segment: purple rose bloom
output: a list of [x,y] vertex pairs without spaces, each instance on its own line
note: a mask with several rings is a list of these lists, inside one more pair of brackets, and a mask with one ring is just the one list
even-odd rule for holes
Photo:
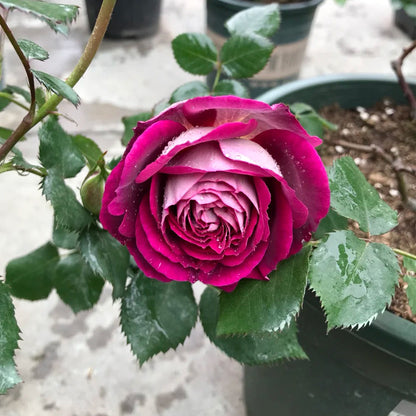
[[262,102],[230,96],[201,97],[175,104],[149,121],[139,122],[124,155],[107,180],[100,216],[101,223],[113,236],[126,246],[146,276],[164,281],[199,281],[231,291],[242,278],[266,280],[269,273],[274,270],[279,262],[300,250],[303,242],[308,241],[329,208],[329,189],[326,171],[315,149],[322,140],[308,134],[283,103],[270,106]]

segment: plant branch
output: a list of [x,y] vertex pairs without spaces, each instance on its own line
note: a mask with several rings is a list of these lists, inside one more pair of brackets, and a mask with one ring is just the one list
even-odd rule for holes
[[416,261],[416,255],[405,251],[400,249],[394,248],[391,249],[397,254],[408,258]]
[[402,70],[402,66],[405,59],[416,47],[416,40],[408,47],[403,49],[402,53],[398,59],[392,61],[391,65],[398,78],[399,83],[405,95],[409,102],[411,109],[411,116],[413,120],[416,120],[416,99],[410,87],[406,81],[403,74]]
[[18,126],[6,141],[0,148],[0,162],[4,159],[13,147],[29,129],[32,124],[34,116],[36,103],[35,98],[35,87],[33,74],[32,74],[29,63],[11,31],[2,15],[0,13],[0,26],[12,45],[24,68],[28,79],[29,86],[31,97],[31,101],[29,110]]

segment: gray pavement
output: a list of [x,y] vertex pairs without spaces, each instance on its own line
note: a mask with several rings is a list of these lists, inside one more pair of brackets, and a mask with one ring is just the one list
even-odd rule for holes
[[[115,416],[119,415],[160,416],[244,416],[242,377],[244,369],[209,343],[198,324],[182,347],[154,358],[140,368],[133,357],[118,326],[119,304],[111,301],[110,290],[107,286],[98,305],[93,311],[80,313],[76,316],[53,294],[46,300],[32,303],[20,300],[15,301],[17,317],[22,333],[21,350],[17,351],[16,361],[24,383],[0,398],[0,416]],[[147,109],[165,97],[179,85],[195,78],[178,69],[170,50],[170,42],[176,35],[185,31],[203,31],[205,24],[204,1],[164,0],[160,31],[154,38],[140,41],[105,41],[94,62],[76,89],[82,101],[81,107],[77,111],[69,104],[62,105],[61,110],[68,118],[64,123],[67,131],[86,135],[98,140],[102,148],[115,155],[122,151],[118,141],[122,130],[121,117]],[[344,8],[335,5],[334,0],[325,0],[318,10],[311,35],[301,77],[309,77],[322,74],[371,72],[386,74],[391,73],[389,62],[411,41],[393,25],[389,0],[350,0]],[[7,173],[0,177],[0,274],[4,276],[4,270],[8,261],[37,247],[49,239],[51,230],[51,209],[37,190],[37,178]],[[64,78],[77,61],[88,36],[84,7],[68,39],[56,36],[34,20],[18,13],[11,15],[10,23],[20,37],[30,37],[50,51],[51,59],[37,67]],[[26,79],[10,49],[6,44],[6,81],[10,84],[21,84]],[[29,158],[36,159],[37,137],[33,132],[21,147]],[[17,110],[11,114],[0,113],[0,125],[15,126],[22,114]],[[416,55],[407,62],[404,70],[407,75],[416,76]],[[196,285],[195,291],[198,297],[203,287]],[[83,6],[82,0],[66,1]]]

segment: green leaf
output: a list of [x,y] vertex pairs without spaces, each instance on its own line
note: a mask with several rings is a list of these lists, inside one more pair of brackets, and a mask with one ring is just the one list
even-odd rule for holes
[[213,95],[217,96],[224,95],[233,95],[245,98],[249,98],[249,91],[244,85],[239,82],[235,80],[221,80],[216,86],[214,90]]
[[275,271],[271,273],[269,282],[246,279],[240,282],[233,292],[222,292],[220,296],[220,312],[217,329],[217,335],[227,335],[275,332],[282,330],[300,310],[306,288],[309,259],[311,248],[309,247],[304,249],[299,253],[280,263]]
[[28,103],[32,102],[31,101],[31,97],[30,92],[18,86],[11,85],[7,85],[7,87],[2,91],[7,92],[13,94],[19,95]]
[[377,192],[366,180],[364,176],[356,165],[351,157],[343,157],[335,161],[328,174],[331,194],[331,207],[339,214],[345,217],[353,219],[357,221],[363,231],[368,232],[373,235],[378,235],[389,231],[397,225],[397,213],[388,206],[380,197]]
[[87,163],[89,169],[96,167],[97,163],[103,155],[103,151],[99,147],[94,141],[84,136],[80,135],[72,136],[71,135],[72,143],[84,157]]
[[37,106],[40,107],[46,102],[46,98],[44,90],[42,87],[39,87],[35,89],[35,98]]
[[66,249],[74,249],[76,248],[79,236],[79,233],[69,230],[60,226],[55,217],[54,220],[52,239],[53,243],[58,247]]
[[56,117],[48,117],[46,121],[42,125],[39,131],[39,137],[40,141],[39,150],[39,158],[43,166],[47,169],[53,169],[61,174],[64,178],[73,177],[84,167],[85,162],[82,154],[73,142],[71,138],[61,127]]
[[54,276],[53,282],[58,294],[65,304],[66,304],[72,309],[74,313],[92,308],[98,301],[105,281],[99,276],[95,275],[89,266],[85,262],[79,253],[74,253],[60,260],[56,268],[56,272]]
[[341,216],[335,212],[331,207],[328,214],[321,220],[317,229],[314,234],[314,238],[318,240],[323,238],[327,234],[333,231],[347,229],[348,225],[348,221],[346,217]]
[[416,272],[416,260],[409,258],[405,256],[403,256],[403,264],[406,270],[407,270],[411,271]]
[[217,60],[217,49],[212,40],[206,34],[184,33],[172,40],[172,47],[175,59],[179,65],[187,72],[197,75],[208,75],[213,70]]
[[9,262],[6,268],[6,282],[11,288],[11,292],[13,296],[30,300],[35,300],[47,298],[52,290],[52,281],[56,266],[59,260],[59,254],[57,249],[52,243],[48,243],[24,256],[15,259]]
[[0,394],[3,394],[10,388],[22,381],[17,372],[14,360],[14,351],[18,348],[19,332],[20,332],[15,317],[15,312],[14,307],[8,286],[0,281]]
[[235,78],[248,78],[254,75],[264,68],[267,63],[274,48],[273,43],[266,38],[253,34],[235,35],[228,39],[224,44],[220,52],[220,59],[223,69],[228,76]]
[[323,307],[326,313],[329,329],[336,327],[362,326],[372,321],[382,311],[391,300],[398,280],[400,271],[397,258],[393,251],[384,244],[374,243],[367,243],[357,238],[352,231],[338,231],[331,234],[315,249],[311,258],[309,277],[311,286],[320,298]]
[[77,16],[78,12],[78,6],[50,3],[39,0],[1,0],[0,4],[7,8],[15,9],[29,13],[48,24],[54,31],[66,34],[68,33],[68,29],[67,25],[71,23]]
[[43,61],[49,58],[49,55],[47,51],[43,48],[34,42],[26,39],[21,39],[17,41],[17,42],[27,60],[36,59],[42,61]]
[[44,85],[47,89],[60,96],[66,99],[76,106],[78,106],[80,102],[80,99],[76,92],[70,86],[60,79],[54,76],[41,71],[31,69],[33,74],[40,83]]
[[179,87],[173,92],[169,101],[172,104],[181,101],[200,96],[205,96],[209,95],[209,90],[206,84],[200,81],[192,81]]
[[109,161],[107,165],[108,169],[112,170],[112,169],[116,168],[115,167],[120,161],[122,157],[123,156],[119,156],[115,158],[113,158]]
[[82,256],[94,273],[109,281],[113,286],[113,298],[118,298],[122,296],[125,290],[125,285],[127,277],[127,271],[129,264],[129,254],[126,248],[123,246],[106,231],[95,227],[90,227],[81,234],[79,242],[79,248]]
[[66,185],[64,179],[59,174],[52,170],[50,170],[42,183],[43,193],[48,201],[50,201],[54,210],[56,222],[60,227],[73,231],[80,231],[92,223],[93,219],[89,212],[80,204],[76,198],[74,191]]
[[[21,151],[15,146],[10,151],[13,156],[10,161],[10,169],[6,170],[13,170],[21,168],[26,169],[30,169],[34,168],[38,170],[42,170],[42,168],[38,166],[34,165],[30,163],[25,160]],[[10,135],[13,131],[11,130],[0,127],[0,145],[2,145]],[[0,165],[4,168],[4,163]]]
[[407,284],[406,294],[407,296],[410,308],[415,315],[416,311],[416,280],[415,276],[405,275],[403,279]]
[[335,131],[338,127],[334,124],[330,122],[322,117],[310,106],[304,103],[294,103],[289,106],[291,111],[296,117],[301,124],[310,135],[314,135],[319,137],[323,136],[326,129]]
[[124,131],[123,136],[121,140],[122,143],[125,147],[127,145],[133,136],[134,133],[133,130],[136,126],[139,120],[140,121],[145,121],[151,118],[152,114],[149,112],[143,112],[136,115],[121,118],[124,125]]
[[2,145],[9,137],[13,132],[13,130],[7,128],[1,127],[0,128],[0,140],[1,140],[0,144]]
[[295,323],[293,322],[281,332],[277,332],[262,334],[251,334],[243,336],[223,337],[217,336],[216,329],[219,313],[219,298],[217,290],[211,287],[207,287],[202,295],[200,303],[200,318],[205,332],[211,341],[219,348],[232,358],[243,364],[251,365],[270,364],[279,362],[288,359],[306,359],[307,357],[297,340]]
[[276,32],[280,25],[280,15],[278,3],[276,3],[265,6],[257,6],[246,9],[236,14],[225,23],[225,26],[231,35],[240,35],[250,33],[254,33],[266,37],[270,37]]
[[198,310],[190,283],[186,282],[171,282],[167,283],[148,278],[139,271],[137,277],[133,278],[123,298],[121,308],[121,327],[133,352],[142,364],[156,354],[167,351],[183,343],[195,324],[197,319]]

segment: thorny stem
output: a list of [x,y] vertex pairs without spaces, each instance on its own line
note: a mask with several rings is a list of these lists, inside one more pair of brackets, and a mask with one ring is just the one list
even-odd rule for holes
[[31,100],[29,111],[23,118],[18,126],[6,141],[0,148],[0,162],[5,158],[8,153],[13,147],[29,129],[32,124],[35,112],[35,107],[36,103],[35,98],[35,91],[34,78],[32,72],[31,72],[29,63],[11,31],[2,15],[0,13],[0,26],[12,45],[24,68],[27,76],[30,90]]
[[[87,44],[77,64],[65,82],[72,87],[79,81],[91,63],[100,45],[106,31],[113,10],[117,0],[103,0],[96,22]],[[52,95],[38,111],[35,116],[30,116],[31,112],[26,115],[18,127],[0,149],[0,162],[4,159],[13,146],[20,140],[23,135],[50,113],[55,110],[56,106],[63,100],[63,97],[56,95]],[[30,83],[31,78],[33,82],[33,77],[26,58],[24,63],[22,60],[23,65],[29,69],[28,78]],[[0,15],[0,24],[2,19],[6,27],[5,31],[10,40],[9,34],[13,36],[4,21]],[[34,85],[32,100],[34,106]],[[15,49],[20,58],[19,52]],[[32,86],[31,88],[31,96],[32,94]]]
[[402,53],[399,58],[391,62],[391,65],[398,78],[399,84],[403,90],[404,94],[408,100],[411,108],[411,116],[413,120],[416,120],[416,99],[410,87],[406,81],[403,74],[402,70],[402,66],[405,59],[416,47],[416,39],[411,45],[403,49]]

